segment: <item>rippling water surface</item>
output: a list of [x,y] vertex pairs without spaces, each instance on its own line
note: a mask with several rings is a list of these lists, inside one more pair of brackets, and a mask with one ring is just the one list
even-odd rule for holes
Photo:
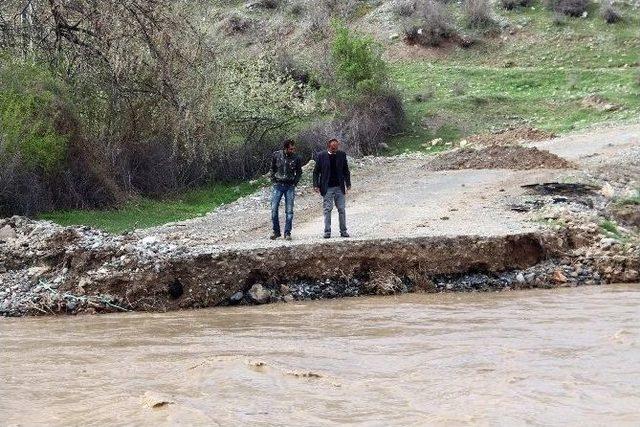
[[181,424],[324,425],[527,424],[640,425],[640,284],[555,290],[480,294],[413,295],[154,314],[137,314],[0,320],[0,425],[172,425]]

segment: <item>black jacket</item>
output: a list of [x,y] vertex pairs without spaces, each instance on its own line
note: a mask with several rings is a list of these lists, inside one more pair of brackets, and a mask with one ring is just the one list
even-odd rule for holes
[[[323,196],[326,194],[328,187],[328,183],[330,178],[331,162],[327,151],[324,151],[318,154],[313,174],[313,186],[320,188],[320,191]],[[336,168],[338,183],[343,193],[346,193],[346,189],[351,187],[350,173],[346,153],[342,151],[338,151],[336,154]]]
[[296,154],[288,155],[282,150],[274,152],[271,164],[271,182],[292,185],[298,185],[302,175],[302,162],[300,156]]

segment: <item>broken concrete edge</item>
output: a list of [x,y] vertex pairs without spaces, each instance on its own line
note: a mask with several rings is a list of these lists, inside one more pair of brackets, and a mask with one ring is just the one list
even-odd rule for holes
[[[155,241],[142,242],[125,236],[110,236],[85,227],[63,227],[14,218],[11,225],[17,231],[10,242],[0,242],[0,263],[6,271],[0,277],[16,284],[16,294],[24,293],[22,302],[14,304],[11,297],[0,309],[3,315],[30,315],[87,312],[138,311],[160,311],[208,307],[241,303],[262,303],[277,300],[305,299],[427,290],[429,286],[418,284],[437,276],[484,272],[490,273],[530,267],[561,251],[566,242],[553,233],[528,233],[497,237],[460,236],[452,237],[425,237],[296,245],[262,249],[194,251],[187,248]],[[281,288],[293,290],[278,297]]]

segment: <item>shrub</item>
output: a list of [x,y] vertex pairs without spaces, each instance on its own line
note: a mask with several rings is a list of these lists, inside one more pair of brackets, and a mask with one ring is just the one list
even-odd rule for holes
[[494,18],[489,0],[466,0],[464,7],[464,19],[468,28],[477,29],[488,28],[497,26]]
[[554,12],[567,16],[576,17],[580,17],[586,12],[589,5],[589,0],[547,0],[547,8]]
[[345,132],[345,144],[352,156],[378,154],[383,143],[392,135],[401,131],[404,125],[405,113],[400,96],[394,93],[390,93],[367,98],[362,100],[351,108],[343,125]]
[[0,215],[23,214],[29,215],[56,208],[100,207],[116,203],[123,198],[113,179],[113,173],[107,164],[106,153],[98,149],[99,145],[86,143],[81,135],[81,126],[76,116],[69,106],[72,102],[66,92],[70,90],[45,67],[28,63],[6,61],[0,67]]
[[457,33],[453,25],[453,21],[451,17],[448,13],[444,5],[432,0],[428,0],[418,4],[416,12],[416,19],[409,20],[405,23],[403,32],[405,42],[412,45],[416,44],[429,47],[435,47],[441,45],[442,42],[455,36]]
[[399,95],[395,93],[386,93],[364,98],[350,108],[343,117],[335,120],[319,122],[302,132],[298,137],[303,146],[316,152],[325,149],[327,141],[332,138],[336,138],[343,142],[344,148],[350,155],[357,156],[373,154],[377,154],[384,145],[383,144],[390,136],[401,131],[404,125],[405,117],[404,109]]
[[306,11],[306,5],[304,1],[302,0],[298,0],[292,2],[289,8],[289,12],[293,15],[295,16],[299,16],[303,15]]
[[29,168],[25,168],[19,153],[11,153],[7,152],[5,143],[0,135],[0,216],[8,216],[16,214],[27,214],[40,211],[46,209],[49,205],[46,200],[46,191],[37,173]]
[[223,83],[218,94],[218,101],[213,115],[220,123],[224,123],[229,137],[239,137],[239,145],[253,142],[260,143],[272,133],[283,131],[316,110],[315,95],[303,84],[298,83],[290,76],[279,72],[277,65],[271,60],[264,58],[253,60],[244,60],[227,64],[222,70],[220,78]]
[[601,5],[600,12],[601,16],[605,21],[606,23],[611,24],[617,23],[622,21],[623,17],[620,11],[616,8],[613,5],[610,1],[606,1]]
[[246,32],[252,25],[252,21],[247,18],[237,14],[233,14],[227,18],[223,21],[222,26],[223,30],[229,35],[235,34],[242,33]]
[[7,153],[19,153],[22,162],[29,167],[52,171],[59,167],[66,155],[68,136],[64,134],[64,121],[68,120],[67,103],[64,85],[44,68],[34,65],[9,62],[0,65],[0,130]]
[[412,0],[397,0],[393,5],[393,12],[396,16],[403,17],[410,17],[415,13],[416,9],[416,2]]
[[291,78],[298,83],[314,89],[319,89],[319,84],[313,74],[310,66],[291,55],[289,51],[285,50],[280,50],[275,56],[276,65],[280,73]]
[[257,0],[250,3],[249,2],[248,7],[253,8],[259,8],[271,10],[276,9],[278,8],[280,4],[280,0]]
[[508,10],[514,10],[521,7],[529,7],[533,4],[533,0],[500,0],[500,4],[503,9]]
[[360,0],[308,0],[308,9],[306,26],[308,31],[313,37],[323,39],[331,36],[331,20],[336,19],[342,21],[349,21],[356,16],[360,10]]
[[358,35],[341,25],[336,25],[336,34],[332,44],[331,51],[332,59],[334,64],[337,88],[339,90],[338,97],[356,99],[363,94],[375,95],[385,90],[388,85],[388,75],[386,65],[382,58],[380,49],[371,37]]

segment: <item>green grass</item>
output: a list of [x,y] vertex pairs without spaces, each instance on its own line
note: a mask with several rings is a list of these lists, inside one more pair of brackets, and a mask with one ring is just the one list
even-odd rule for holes
[[230,203],[243,196],[250,194],[265,184],[263,181],[250,183],[228,184],[216,184],[192,190],[186,191],[178,197],[170,197],[160,200],[141,198],[128,202],[121,208],[117,210],[87,210],[57,211],[40,215],[40,219],[47,219],[64,226],[75,225],[85,225],[97,228],[112,233],[120,233],[139,228],[146,228],[175,221],[179,221],[201,216],[224,204]]
[[618,228],[616,223],[610,220],[606,219],[607,220],[603,220],[600,224],[600,227],[607,233],[612,236],[617,237],[621,237],[621,234]]
[[[640,112],[640,88],[637,84],[635,70],[629,69],[579,69],[565,70],[550,68],[497,68],[485,66],[465,66],[434,64],[426,62],[409,62],[394,65],[392,69],[393,77],[403,94],[409,125],[407,132],[392,142],[399,150],[420,149],[421,144],[433,138],[439,137],[447,141],[457,140],[466,135],[481,133],[514,125],[525,125],[560,133],[598,123],[623,120],[638,117]],[[615,111],[600,111],[582,104],[583,98],[596,94],[621,107]],[[432,89],[434,95],[425,102],[416,102],[413,95]],[[444,123],[443,127],[430,127],[429,123],[435,116],[439,125]],[[460,81],[465,82],[464,93],[454,89]]]
[[616,204],[624,206],[629,205],[640,205],[640,189],[637,189],[635,195],[628,197],[622,198],[616,201]]
[[[494,13],[510,24],[511,30],[494,39],[485,38],[481,45],[472,49],[455,49],[451,55],[442,59],[443,62],[465,65],[504,66],[508,64],[517,67],[611,68],[637,65],[639,59],[640,41],[638,30],[640,23],[640,12],[626,4],[616,4],[626,19],[622,22],[608,25],[599,15],[599,11],[595,4],[590,7],[587,19],[566,17],[566,25],[558,26],[553,24],[553,15],[538,2],[533,7],[510,11],[505,11],[497,6]],[[456,6],[452,6],[455,14]]]
[[[404,98],[409,126],[406,132],[396,137],[390,144],[394,152],[423,150],[423,144],[434,138],[441,138],[445,141],[456,141],[467,135],[487,132],[512,126],[524,125],[561,133],[605,122],[629,120],[640,117],[640,32],[640,18],[637,10],[621,5],[626,22],[610,25],[605,23],[593,7],[587,19],[569,17],[565,26],[555,26],[550,12],[537,3],[534,7],[509,12],[496,8],[496,13],[510,23],[513,33],[506,31],[497,37],[482,37],[482,42],[470,49],[441,49],[439,54],[428,60],[403,60],[391,64],[392,75]],[[598,95],[621,107],[618,111],[602,111],[582,105],[582,100],[589,95]],[[426,101],[416,102],[415,95],[429,93]],[[450,4],[453,13],[459,17],[459,7]]]

